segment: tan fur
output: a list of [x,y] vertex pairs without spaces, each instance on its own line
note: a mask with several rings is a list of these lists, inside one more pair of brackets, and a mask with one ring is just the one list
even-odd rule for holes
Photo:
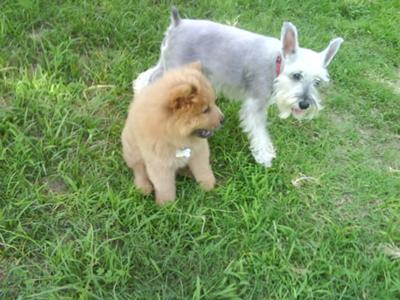
[[[133,170],[135,177],[134,182],[136,187],[145,194],[151,193],[154,186],[157,203],[162,204],[175,199],[175,177],[178,169],[188,166],[197,181],[205,191],[213,189],[215,182],[215,178],[212,172],[209,161],[209,149],[207,140],[196,136],[193,132],[198,129],[215,130],[223,120],[223,115],[215,103],[215,96],[210,84],[201,72],[201,65],[197,62],[172,71],[165,73],[163,77],[145,88],[135,96],[130,106],[128,115],[122,135],[123,156],[128,166]],[[177,150],[189,147],[192,155],[188,158],[182,157],[177,159],[176,154]],[[205,110],[209,106],[209,111]]]

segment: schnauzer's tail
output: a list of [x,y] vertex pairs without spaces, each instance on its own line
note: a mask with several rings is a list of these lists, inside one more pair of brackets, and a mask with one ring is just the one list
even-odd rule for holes
[[171,13],[171,22],[174,27],[178,26],[181,20],[181,19],[178,12],[177,8],[174,6],[172,6]]
[[163,75],[164,70],[166,70],[165,62],[163,54],[168,45],[168,35],[172,29],[180,24],[181,19],[177,10],[174,5],[171,10],[171,24],[165,34],[165,36],[161,46],[161,51],[160,58],[157,64],[149,69],[139,74],[138,77],[134,80],[132,84],[135,94],[141,91],[145,87]]

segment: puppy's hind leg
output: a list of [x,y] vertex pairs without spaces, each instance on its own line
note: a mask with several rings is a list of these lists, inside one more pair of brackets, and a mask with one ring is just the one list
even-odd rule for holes
[[255,161],[269,168],[272,164],[272,161],[276,156],[274,148],[268,132],[266,128],[266,114],[265,110],[266,102],[259,99],[247,98],[242,105],[240,111],[241,126],[244,132],[246,132],[249,138],[251,151]]

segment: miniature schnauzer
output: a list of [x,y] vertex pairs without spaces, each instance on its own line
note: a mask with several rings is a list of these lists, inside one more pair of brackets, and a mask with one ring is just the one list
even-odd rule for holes
[[230,26],[220,24],[206,20],[181,19],[176,9],[172,8],[171,23],[165,34],[161,47],[161,54],[158,62],[155,66],[140,74],[133,84],[135,92],[139,90],[161,76],[165,70],[177,67],[195,61],[200,61],[203,67],[203,71],[212,83],[214,88],[230,98],[243,100],[240,112],[241,127],[248,135],[252,154],[257,162],[267,167],[271,166],[272,160],[276,156],[274,148],[266,128],[266,119],[265,108],[272,103],[277,103],[281,118],[287,118],[291,115],[297,119],[312,118],[322,108],[317,89],[321,82],[329,82],[327,67],[339,49],[343,39],[338,37],[331,41],[326,49],[321,52],[299,47],[296,26],[286,21],[282,27],[280,40],[264,36]]

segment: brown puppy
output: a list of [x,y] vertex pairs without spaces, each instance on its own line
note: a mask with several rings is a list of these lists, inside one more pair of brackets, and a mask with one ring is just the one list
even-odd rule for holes
[[160,204],[174,200],[176,195],[175,178],[178,169],[188,166],[197,181],[204,190],[208,191],[214,187],[215,181],[209,162],[209,149],[207,139],[222,123],[224,118],[220,110],[215,104],[215,96],[211,86],[207,79],[202,75],[200,63],[194,63],[168,72],[161,78],[145,88],[135,96],[130,106],[128,116],[122,134],[123,156],[128,166],[133,170],[135,178],[134,182],[136,187],[142,192],[146,194],[150,193],[154,186],[156,197],[156,202]]

